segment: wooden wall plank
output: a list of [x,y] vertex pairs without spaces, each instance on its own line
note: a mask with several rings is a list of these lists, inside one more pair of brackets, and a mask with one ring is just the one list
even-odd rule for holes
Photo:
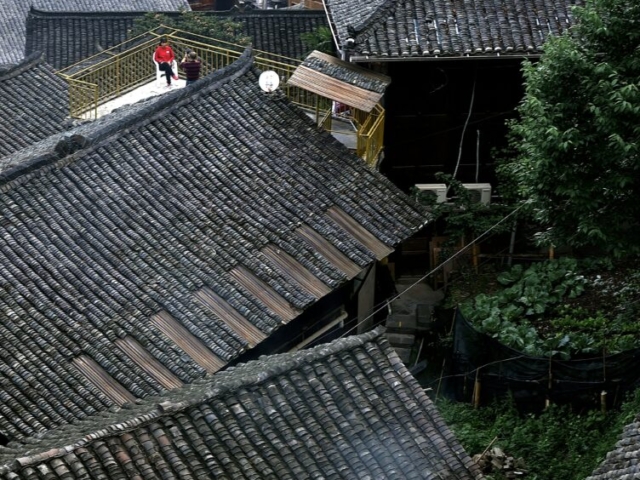
[[230,273],[232,277],[248,290],[266,306],[286,322],[291,320],[299,315],[301,311],[295,308],[285,299],[281,296],[271,287],[242,265],[233,269]]
[[290,277],[299,284],[302,288],[306,290],[318,299],[321,298],[331,292],[331,289],[315,276],[294,258],[273,244],[269,244],[260,251],[274,263],[283,274]]
[[217,317],[228,325],[239,335],[246,340],[251,348],[262,342],[268,336],[238,312],[221,297],[212,290],[205,287],[194,294],[195,298],[207,307],[212,310]]
[[165,388],[169,390],[181,387],[184,383],[152,355],[135,339],[129,335],[115,341],[116,345],[134,362],[149,375],[161,384]]
[[121,406],[126,403],[134,403],[136,398],[106,371],[92,358],[87,355],[82,355],[72,359],[72,363],[84,376],[117,405]]
[[371,233],[352,217],[343,210],[336,206],[332,206],[326,213],[326,215],[363,245],[373,252],[378,260],[386,258],[394,249],[386,245]]
[[218,357],[199,339],[191,333],[167,312],[162,311],[151,318],[152,323],[170,339],[191,357],[194,361],[208,372],[212,373],[217,371],[227,363]]
[[335,246],[308,225],[303,225],[296,230],[296,234],[337,268],[344,273],[350,279],[359,274],[362,268],[351,260]]

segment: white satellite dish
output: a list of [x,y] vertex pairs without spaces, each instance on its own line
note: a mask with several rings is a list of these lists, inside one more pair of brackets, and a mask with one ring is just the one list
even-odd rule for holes
[[265,92],[271,92],[277,89],[281,80],[278,75],[275,71],[269,70],[261,73],[259,80],[259,85],[261,89]]

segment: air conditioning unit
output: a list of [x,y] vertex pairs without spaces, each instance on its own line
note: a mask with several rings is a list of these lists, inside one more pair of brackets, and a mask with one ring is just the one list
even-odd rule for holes
[[470,183],[468,184],[463,184],[463,187],[469,191],[471,195],[471,200],[475,203],[481,203],[486,205],[490,204],[491,198],[491,185],[488,183]]
[[434,199],[435,203],[442,203],[446,202],[447,188],[446,184],[416,184],[415,186],[418,190],[420,194],[425,195],[432,195]]

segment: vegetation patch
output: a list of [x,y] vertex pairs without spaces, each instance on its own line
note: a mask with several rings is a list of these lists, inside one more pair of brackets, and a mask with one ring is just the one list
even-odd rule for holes
[[533,356],[559,356],[565,359],[575,355],[612,354],[640,346],[640,268],[633,264],[612,266],[606,269],[600,264],[593,262],[583,262],[581,266],[576,259],[562,258],[534,264],[528,268],[518,265],[497,276],[497,282],[503,287],[491,293],[480,293],[473,298],[460,304],[461,312],[477,329],[497,339],[503,344]]
[[[475,410],[471,405],[443,400],[438,401],[438,408],[445,421],[452,429],[469,455],[481,454],[492,442],[510,456],[523,459],[528,473],[527,480],[573,480],[586,478],[613,448],[625,425],[632,422],[640,408],[640,392],[636,391],[622,406],[621,410],[608,412],[592,411],[587,413],[575,412],[568,406],[552,406],[539,415],[530,414],[524,415],[519,414],[511,398]],[[498,473],[486,476],[487,480],[501,480],[507,477]]]

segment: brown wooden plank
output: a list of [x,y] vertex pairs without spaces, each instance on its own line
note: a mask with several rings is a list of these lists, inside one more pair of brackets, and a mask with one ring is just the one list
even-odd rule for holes
[[194,294],[195,298],[212,310],[217,317],[228,325],[239,335],[246,340],[251,348],[263,341],[268,336],[238,312],[221,297],[212,290],[205,287]]
[[248,290],[266,306],[272,311],[282,318],[285,322],[297,317],[302,312],[295,308],[286,300],[282,297],[271,287],[243,266],[240,266],[233,269],[229,274]]
[[116,345],[135,363],[149,375],[161,384],[165,388],[169,390],[181,387],[184,383],[152,355],[136,340],[130,336],[126,337],[115,341]]
[[353,107],[366,112],[370,112],[378,103],[384,93],[373,92],[337,79],[302,65],[296,69],[294,73],[287,82],[288,85],[292,85],[317,94],[323,97],[328,98]]
[[352,236],[359,242],[373,252],[378,260],[386,258],[394,249],[388,246],[378,239],[352,217],[337,206],[332,206],[325,214]]
[[133,395],[116,380],[107,373],[97,362],[87,355],[82,355],[71,360],[72,364],[92,383],[106,396],[116,404],[121,406],[127,403],[134,403],[136,399]]
[[291,278],[299,284],[304,289],[318,299],[321,298],[331,292],[330,288],[308,270],[294,258],[273,244],[269,244],[260,251],[274,263],[283,274]]
[[208,372],[211,373],[215,372],[224,366],[225,362],[218,357],[212,352],[208,348],[204,343],[192,334],[182,325],[167,312],[162,311],[151,318],[154,325],[163,333],[191,357],[194,361]]
[[296,234],[337,268],[344,273],[350,279],[359,274],[362,268],[352,261],[335,246],[308,225],[303,225],[296,230]]

